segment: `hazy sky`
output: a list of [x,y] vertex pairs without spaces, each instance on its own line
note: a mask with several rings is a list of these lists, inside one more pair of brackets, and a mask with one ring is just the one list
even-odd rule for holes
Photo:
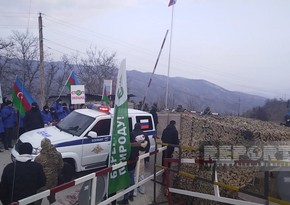
[[[170,77],[177,76],[193,79],[204,79],[230,90],[251,93],[273,98],[290,98],[290,0],[178,0],[174,8],[171,51]],[[82,56],[90,46],[105,50],[109,53],[116,52],[118,60],[127,59],[127,70],[138,70],[144,72],[152,72],[161,44],[166,32],[171,26],[172,7],[168,7],[168,0],[22,0],[0,0],[0,38],[5,38],[12,34],[12,30],[17,30],[23,32],[27,30],[38,36],[38,12],[43,13],[44,37],[44,48],[46,53],[52,53],[54,59],[58,60],[61,55],[78,53]],[[170,32],[156,70],[157,74],[167,75],[169,58]]]

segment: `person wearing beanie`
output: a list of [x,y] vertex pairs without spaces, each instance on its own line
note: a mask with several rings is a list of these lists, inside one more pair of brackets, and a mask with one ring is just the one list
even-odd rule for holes
[[44,107],[43,105],[43,111],[42,109],[41,114],[44,124],[45,125],[50,125],[50,124],[53,120],[48,106],[46,104]]
[[[44,191],[48,189],[50,189],[58,185],[58,180],[62,170],[63,166],[63,161],[62,156],[51,143],[50,139],[46,138],[44,138],[41,142],[41,148],[42,148],[39,155],[35,158],[35,162],[36,162],[42,165],[46,178],[46,183],[39,191],[39,192]],[[47,197],[50,204],[54,202],[55,202],[55,196],[53,195]],[[41,204],[41,200],[39,200],[36,204]]]
[[1,114],[5,132],[3,143],[6,150],[8,150],[8,148],[12,148],[12,143],[13,129],[16,124],[16,120],[17,118],[15,110],[14,110],[12,101],[8,100],[6,100],[5,104],[1,111]]
[[40,111],[38,106],[36,102],[33,102],[31,105],[31,109],[25,114],[24,121],[24,127],[26,132],[36,129],[45,127],[44,126],[44,124],[43,119],[41,115],[41,111]]
[[63,102],[62,99],[58,98],[52,105],[52,106],[55,110],[56,113],[58,117],[59,122],[62,118],[61,117],[61,116],[63,112],[63,104],[62,106]]
[[68,107],[66,103],[64,103],[66,102],[62,103],[62,112],[60,113],[58,113],[59,119],[60,120],[64,119],[70,112]]
[[33,148],[30,143],[22,143],[19,147],[18,151],[20,155],[16,157],[15,161],[7,165],[4,169],[1,177],[0,188],[0,199],[3,205],[8,205],[19,200],[36,194],[38,189],[45,185],[46,179],[42,166],[38,163],[32,161],[32,156],[31,156]]
[[[179,145],[178,132],[175,126],[176,122],[177,121],[171,120],[169,124],[163,131],[161,139],[162,141],[162,143],[172,144],[175,145]],[[168,145],[166,150],[163,151],[162,156],[162,164],[164,167],[164,158],[172,158],[172,153],[173,155],[174,149],[176,147]],[[168,165],[170,168],[170,163]]]

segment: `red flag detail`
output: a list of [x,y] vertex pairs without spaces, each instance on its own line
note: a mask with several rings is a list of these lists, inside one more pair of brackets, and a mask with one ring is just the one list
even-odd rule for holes
[[169,7],[177,3],[175,2],[178,0],[170,0],[168,6]]

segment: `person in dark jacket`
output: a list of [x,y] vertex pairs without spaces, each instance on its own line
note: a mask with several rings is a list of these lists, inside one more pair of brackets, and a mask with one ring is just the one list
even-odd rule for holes
[[[4,142],[3,141],[5,136],[4,136],[5,135],[4,125],[2,120],[2,113],[1,113],[1,104],[0,104],[0,141],[1,141],[1,144],[3,144],[3,146],[4,146]],[[2,147],[2,145],[0,145],[0,152],[3,152],[2,150],[4,147]]]
[[58,114],[57,115],[56,111],[54,107],[50,107],[50,111],[52,118],[52,125],[56,125],[59,121]]
[[42,109],[41,114],[44,124],[45,125],[50,125],[52,121],[52,117],[48,106],[46,104],[44,107],[43,105],[43,111]]
[[60,121],[62,118],[63,111],[63,107],[62,103],[63,105],[62,99],[58,98],[52,105],[52,106],[55,110],[56,113],[58,117],[58,121]]
[[[175,126],[176,122],[177,121],[171,120],[169,124],[163,131],[161,139],[162,141],[162,143],[172,144],[175,145],[179,145],[178,132]],[[170,146],[170,144],[164,152],[163,150],[162,159],[162,164],[164,167],[164,158],[172,158],[172,155],[174,151],[174,146]],[[170,163],[169,162],[168,166],[169,164],[169,168],[170,167]]]
[[36,194],[38,189],[45,185],[46,179],[42,166],[36,162],[32,162],[32,145],[29,143],[22,143],[19,147],[19,156],[16,157],[16,161],[9,164],[4,168],[0,184],[0,199],[3,205],[8,205],[13,202],[17,202],[19,200],[30,196]]
[[60,113],[58,113],[58,116],[60,120],[64,119],[70,112],[68,107],[66,103],[64,103],[66,102],[62,103],[63,111]]
[[[141,147],[146,149],[148,143],[145,139],[146,135],[141,129],[141,125],[140,123],[136,123],[134,127],[134,129],[130,134],[131,150],[129,160],[134,160],[139,156],[139,152],[141,148]],[[130,178],[130,186],[134,185],[135,183],[134,177],[135,169],[137,161],[133,163],[127,165]],[[123,200],[116,202],[119,204],[129,204],[129,200],[131,201],[135,200],[133,198],[134,190],[131,191],[125,194]]]
[[40,111],[38,106],[36,102],[33,102],[31,106],[31,108],[26,114],[24,118],[24,127],[26,132],[29,131],[40,128],[42,128],[44,127],[44,123],[41,115],[41,111]]
[[13,129],[16,124],[16,121],[17,119],[15,110],[14,110],[12,101],[8,100],[6,100],[6,102],[2,109],[2,119],[5,131],[4,140],[3,142],[4,144],[5,149],[8,150],[8,148],[12,148],[12,141]]
[[156,131],[157,129],[158,119],[157,110],[158,112],[157,103],[154,103],[152,107],[151,108],[150,113],[152,114],[155,127]]

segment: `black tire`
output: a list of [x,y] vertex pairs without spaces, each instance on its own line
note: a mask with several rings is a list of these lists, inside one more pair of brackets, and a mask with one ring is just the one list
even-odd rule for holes
[[76,175],[75,168],[75,166],[71,163],[73,162],[65,161],[64,160],[64,165],[60,176],[59,179],[59,184],[62,184],[70,181],[74,179]]

